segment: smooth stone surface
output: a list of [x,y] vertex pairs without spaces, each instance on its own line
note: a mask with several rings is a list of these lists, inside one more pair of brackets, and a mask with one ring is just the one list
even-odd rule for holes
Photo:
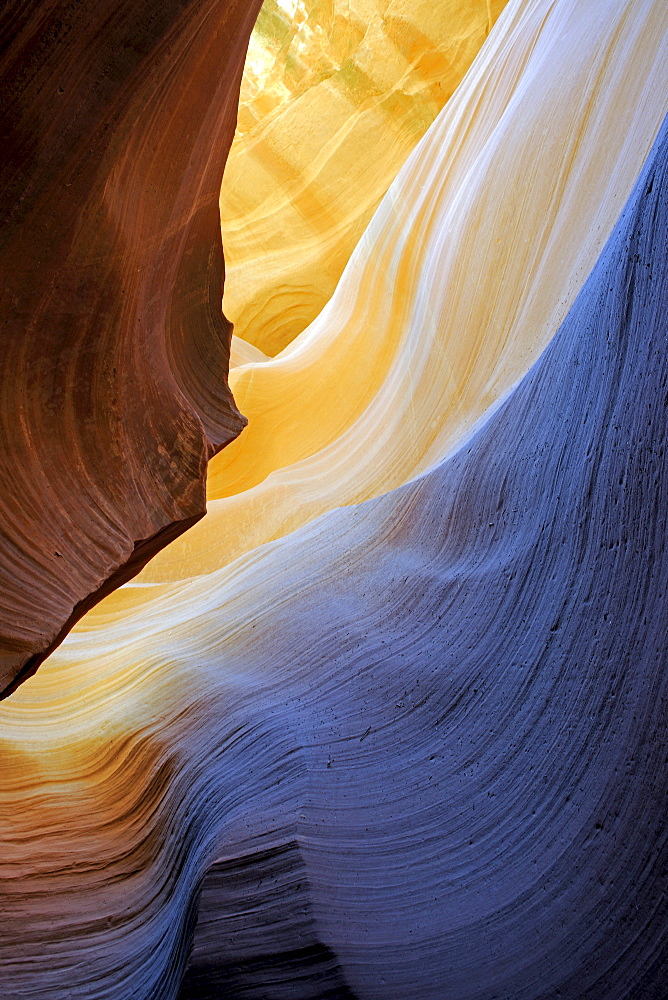
[[239,123],[226,168],[220,203],[228,277],[224,300],[225,311],[234,321],[236,333],[269,355],[276,355],[317,316],[331,295],[355,247],[403,162],[454,92],[508,0],[330,0],[265,0],[250,42],[240,97]]
[[[165,585],[210,572],[337,507],[364,501],[401,485],[444,459],[524,375],[556,332],[595,263],[631,191],[668,109],[668,7],[658,0],[609,0],[593,5],[571,0],[542,4],[510,0],[457,92],[405,163],[355,251],[333,298],[311,326],[275,359],[250,359],[230,372],[230,385],[250,424],[232,444],[210,462],[207,518],[155,558],[139,578],[142,584]],[[140,601],[151,591],[142,587],[121,600]],[[100,616],[114,613],[100,605]]]

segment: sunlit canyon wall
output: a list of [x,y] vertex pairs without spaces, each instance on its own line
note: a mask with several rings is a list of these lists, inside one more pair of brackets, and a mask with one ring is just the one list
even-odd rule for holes
[[405,161],[357,245],[327,306],[274,360],[241,346],[229,382],[249,426],[209,464],[209,514],[95,609],[1,708],[3,988],[8,997],[467,1000],[665,1000],[668,971],[666,796],[668,789],[667,591],[668,213],[668,10],[653,0],[509,0],[454,94]]
[[404,160],[455,90],[507,0],[328,0],[265,0],[252,37],[241,92],[238,131],[230,152],[220,203],[228,276],[224,308],[235,317],[236,333],[272,357],[312,321],[331,296],[347,261]]

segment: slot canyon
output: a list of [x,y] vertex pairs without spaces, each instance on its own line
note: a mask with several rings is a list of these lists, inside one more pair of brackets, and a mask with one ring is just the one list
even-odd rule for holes
[[668,10],[662,0],[100,0],[7,0],[0,15],[2,324],[0,340],[0,997],[12,1000],[667,1000],[668,987]]

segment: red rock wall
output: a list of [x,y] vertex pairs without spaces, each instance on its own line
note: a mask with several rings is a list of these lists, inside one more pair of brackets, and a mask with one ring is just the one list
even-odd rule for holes
[[230,325],[220,311],[223,277],[218,201],[223,168],[235,126],[240,79],[246,47],[261,0],[88,0],[68,2],[4,3],[0,23],[1,166],[0,303],[0,691],[8,691],[34,669],[88,607],[131,575],[157,550],[204,515],[206,461],[245,426],[227,386]]

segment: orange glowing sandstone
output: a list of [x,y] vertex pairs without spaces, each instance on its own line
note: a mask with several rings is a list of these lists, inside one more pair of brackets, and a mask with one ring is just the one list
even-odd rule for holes
[[507,0],[363,0],[266,0],[251,39],[241,92],[238,130],[228,159],[220,203],[227,276],[224,306],[239,336],[273,356],[313,320],[329,298],[355,246],[401,165],[455,90]]

